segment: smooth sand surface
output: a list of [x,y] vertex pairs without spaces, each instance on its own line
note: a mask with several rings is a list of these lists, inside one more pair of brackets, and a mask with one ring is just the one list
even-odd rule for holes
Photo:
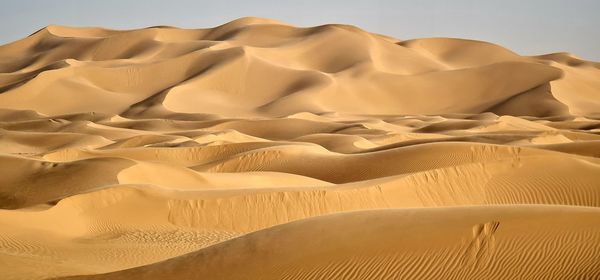
[[341,24],[302,28],[267,19],[242,18],[214,28],[187,30],[169,27],[153,27],[128,31],[49,26],[21,40],[0,47],[0,279],[600,279],[600,65],[563,53],[526,57],[491,43],[447,38],[399,40]]

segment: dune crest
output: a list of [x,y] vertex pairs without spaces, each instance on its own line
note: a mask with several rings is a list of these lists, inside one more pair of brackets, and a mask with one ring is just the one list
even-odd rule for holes
[[0,47],[0,268],[3,279],[530,279],[595,279],[600,277],[600,82],[600,65],[564,52],[526,57],[489,42],[447,38],[400,40],[346,25],[331,24],[313,27],[298,27],[274,20],[250,17],[238,19],[213,28],[193,29],[159,26],[133,30],[48,26],[21,40]]

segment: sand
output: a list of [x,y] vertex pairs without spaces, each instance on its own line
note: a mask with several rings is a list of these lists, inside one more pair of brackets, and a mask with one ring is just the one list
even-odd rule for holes
[[352,26],[334,24],[304,28],[262,18],[242,18],[214,28],[192,30],[161,26],[134,30],[48,26],[21,40],[0,47],[0,274],[5,279],[600,279],[600,63],[581,60],[569,52],[526,57],[488,42],[446,38],[402,40],[371,33]]

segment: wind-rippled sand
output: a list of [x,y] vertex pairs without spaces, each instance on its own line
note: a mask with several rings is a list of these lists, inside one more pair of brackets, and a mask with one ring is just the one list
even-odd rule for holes
[[564,52],[527,58],[491,43],[447,38],[399,40],[341,24],[301,28],[265,19],[243,18],[214,28],[189,30],[161,27],[125,31],[50,26],[0,49],[0,279],[555,279],[600,279],[600,65]]

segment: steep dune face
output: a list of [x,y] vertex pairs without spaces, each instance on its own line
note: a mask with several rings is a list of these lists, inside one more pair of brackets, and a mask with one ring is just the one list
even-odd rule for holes
[[302,28],[267,19],[242,18],[214,28],[188,30],[162,26],[127,31],[49,26],[22,40],[0,47],[0,276],[4,279],[590,279],[600,278],[600,139],[598,65],[564,53],[525,57],[490,43],[459,39],[437,38],[402,41],[341,24]]
[[553,91],[557,99],[568,106],[571,110],[573,114],[582,115],[586,115],[598,117],[600,114],[599,110],[600,90],[600,63],[591,62],[582,60],[571,54],[565,53],[557,53],[536,57],[549,65],[553,66],[562,70],[564,74],[564,78],[552,82]]

